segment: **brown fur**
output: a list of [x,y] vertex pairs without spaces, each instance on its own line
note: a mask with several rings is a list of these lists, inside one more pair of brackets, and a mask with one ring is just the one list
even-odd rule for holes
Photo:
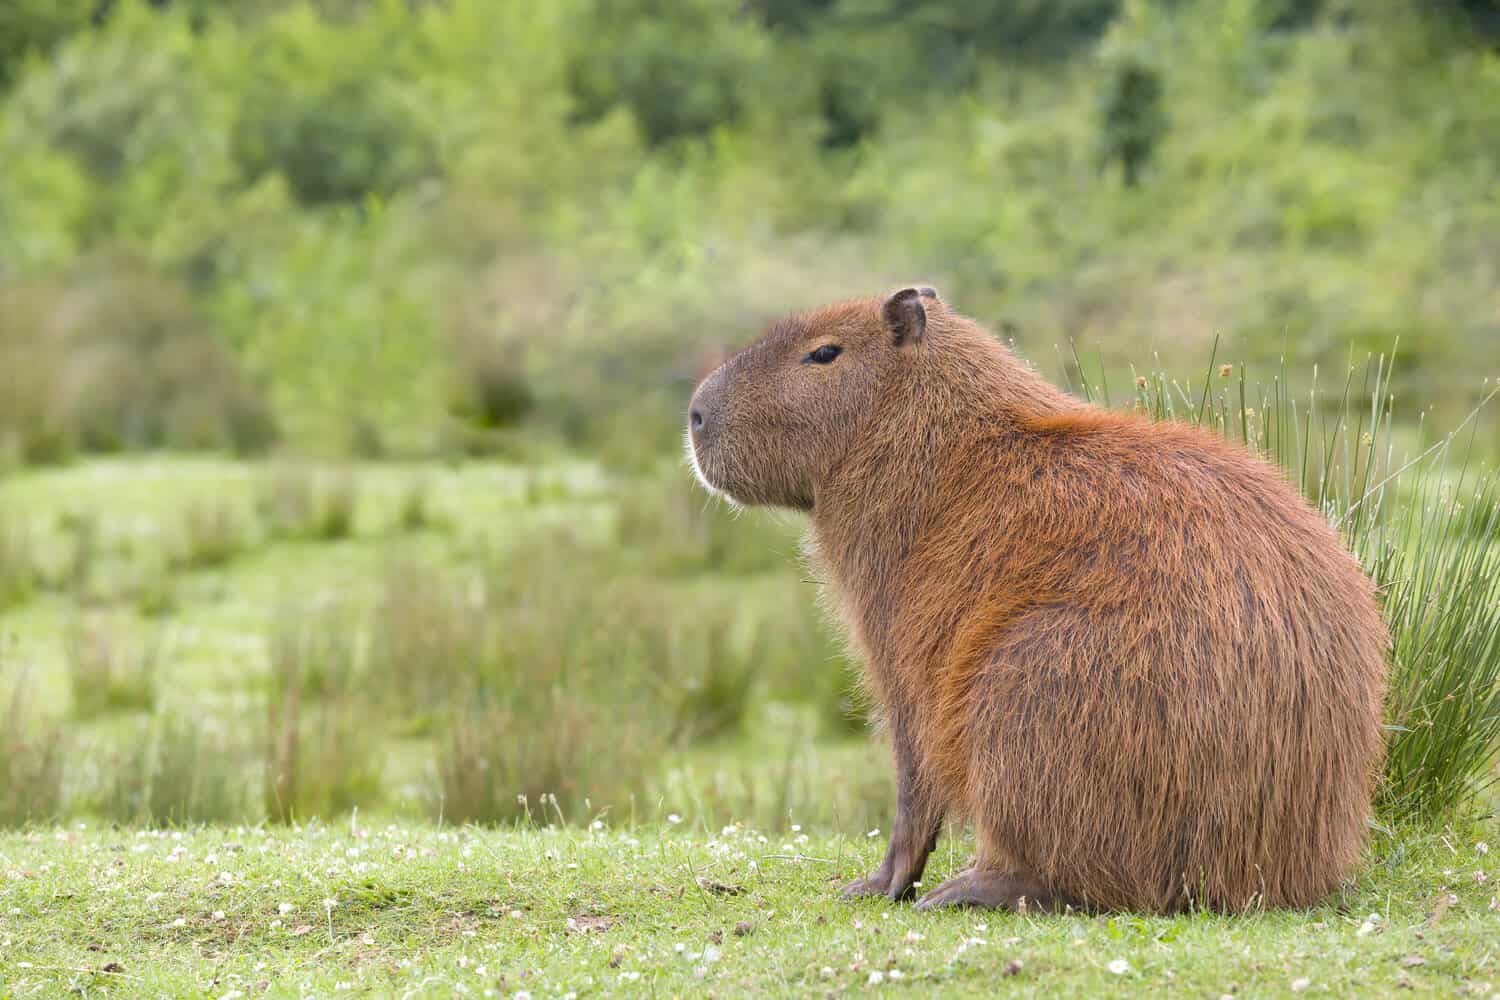
[[[1371,584],[1323,518],[1266,462],[1206,431],[1098,410],[1057,391],[997,341],[924,289],[831,306],[785,320],[705,379],[694,396],[690,449],[702,479],[737,502],[784,506],[811,513],[810,543],[883,712],[897,761],[899,795],[890,849],[880,870],[848,890],[908,896],[946,815],[971,816],[979,844],[976,868],[930,897],[934,902],[1017,906],[1020,896],[1105,908],[1168,912],[1189,906],[1235,911],[1255,905],[1305,907],[1335,889],[1360,852],[1383,745],[1381,722],[1387,636]],[[826,343],[843,348],[831,364],[811,364],[808,354]]]

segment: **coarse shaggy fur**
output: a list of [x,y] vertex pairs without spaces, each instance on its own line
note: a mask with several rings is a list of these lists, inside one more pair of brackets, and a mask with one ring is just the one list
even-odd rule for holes
[[1061,906],[1167,912],[1193,907],[1236,912],[1256,905],[1305,907],[1334,890],[1360,854],[1383,750],[1382,707],[1388,638],[1371,583],[1328,524],[1270,464],[1207,431],[1099,410],[1057,390],[994,338],[925,288],[837,304],[785,319],[704,379],[691,401],[689,451],[705,485],[739,503],[793,508],[811,515],[809,546],[866,672],[892,742],[900,790],[890,849],[880,869],[846,891],[909,896],[945,817],[971,817],[979,840],[975,867],[923,897],[926,905]]

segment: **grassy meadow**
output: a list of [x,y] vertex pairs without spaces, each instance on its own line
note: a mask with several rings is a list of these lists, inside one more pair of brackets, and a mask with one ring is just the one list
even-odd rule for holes
[[[660,819],[668,809],[777,825],[789,809],[859,825],[877,820],[889,790],[883,768],[863,766],[828,797],[820,776],[834,760],[869,765],[850,668],[821,617],[813,585],[799,579],[795,526],[766,517],[739,522],[707,504],[682,472],[622,484],[585,461],[548,466],[250,465],[222,460],[162,457],[98,462],[16,478],[0,487],[19,585],[4,615],[3,679],[21,748],[36,761],[32,791],[19,779],[0,801],[11,821],[73,813],[121,823],[302,820],[363,808],[457,823],[592,817],[596,810]],[[743,752],[746,740],[779,764],[769,773]]]
[[[0,0],[0,995],[807,995],[922,989],[941,994],[1373,995],[1400,989],[1482,996],[1500,987],[1500,797],[1500,11],[1493,0],[924,0],[429,0]],[[894,809],[891,770],[790,515],[726,510],[695,486],[679,455],[684,405],[698,378],[785,311],[927,282],[1062,384],[1103,405],[1209,426],[1281,465],[1375,577],[1392,631],[1389,752],[1364,863],[1340,892],[1308,912],[1154,918],[937,913],[838,897],[837,885],[876,865]],[[928,882],[961,866],[972,845],[962,827],[944,833]]]
[[[401,996],[807,996],[879,994],[962,996],[1275,996],[1494,995],[1496,968],[1495,822],[1377,839],[1376,860],[1346,889],[1311,911],[1177,917],[1043,917],[963,911],[918,914],[905,904],[840,900],[836,884],[877,864],[883,846],[876,836],[761,832],[753,827],[617,823],[496,830],[369,821],[362,815],[331,824],[153,830],[80,827],[0,835],[0,983],[10,995],[326,996],[344,993]],[[964,860],[966,846],[944,839],[931,863],[929,879],[942,878]]]

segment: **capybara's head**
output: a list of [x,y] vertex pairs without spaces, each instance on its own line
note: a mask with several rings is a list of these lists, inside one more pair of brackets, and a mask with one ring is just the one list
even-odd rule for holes
[[924,287],[903,289],[884,299],[856,300],[789,317],[709,374],[698,386],[689,405],[687,448],[695,470],[705,487],[738,503],[811,510],[818,485],[845,455],[881,396],[880,389],[920,349],[927,327],[927,309],[938,304],[935,290]]

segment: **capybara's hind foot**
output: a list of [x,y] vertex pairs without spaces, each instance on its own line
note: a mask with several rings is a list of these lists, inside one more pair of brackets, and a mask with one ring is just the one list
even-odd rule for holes
[[1063,901],[1034,880],[1018,875],[977,868],[970,868],[923,895],[915,905],[920,910],[962,906],[1011,910],[1024,913],[1045,913],[1063,909]]

